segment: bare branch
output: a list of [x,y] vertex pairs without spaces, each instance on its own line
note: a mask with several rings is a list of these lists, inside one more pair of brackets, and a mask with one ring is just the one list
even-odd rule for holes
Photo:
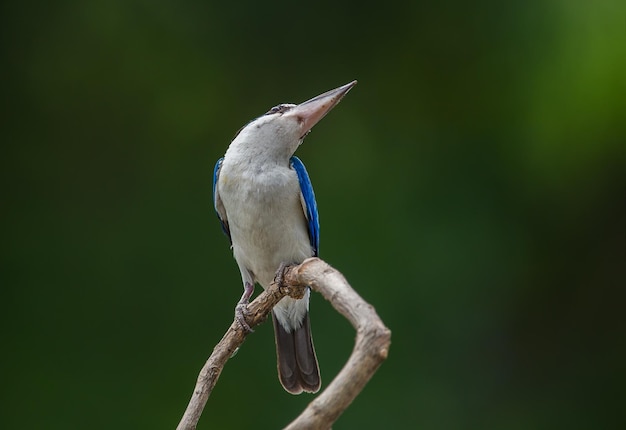
[[[329,429],[332,425],[360,392],[387,356],[390,344],[391,333],[380,320],[373,307],[363,300],[350,286],[341,274],[319,258],[309,258],[299,265],[285,267],[283,274],[283,286],[272,285],[247,306],[249,313],[245,318],[250,327],[256,326],[265,320],[273,307],[286,295],[301,297],[307,286],[320,293],[332,304],[335,309],[350,321],[357,331],[356,343],[351,356],[344,367],[323,393],[310,403],[300,416],[289,425],[286,429]],[[196,428],[198,421],[210,394],[226,362],[243,342],[247,335],[235,320],[219,343],[200,372],[191,400],[177,428],[179,430],[192,430]]]
[[[248,333],[241,326],[239,322],[235,319],[223,337],[215,347],[210,357],[200,371],[192,396],[185,412],[176,430],[191,430],[195,429],[208,399],[226,363],[243,343]],[[247,306],[248,313],[244,316],[246,322],[251,329],[264,322],[274,306],[286,295],[291,295],[301,298],[306,287],[279,287],[276,283],[272,285]]]
[[357,332],[355,346],[349,359],[340,372],[331,383],[316,399],[312,401],[296,420],[287,426],[285,430],[314,429],[329,429],[361,391],[388,355],[390,345],[391,333],[376,313],[375,309],[361,298],[350,286],[342,274],[318,258],[309,258],[300,265],[287,268],[284,277],[286,285],[309,285],[314,290],[322,294],[327,301],[353,325]]

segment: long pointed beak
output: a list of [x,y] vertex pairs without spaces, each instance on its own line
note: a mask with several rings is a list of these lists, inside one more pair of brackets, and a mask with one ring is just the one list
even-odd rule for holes
[[340,102],[343,97],[347,94],[349,90],[357,84],[356,79],[354,81],[332,90],[326,92],[296,106],[284,114],[286,116],[297,116],[303,123],[303,136],[331,110],[335,106]]

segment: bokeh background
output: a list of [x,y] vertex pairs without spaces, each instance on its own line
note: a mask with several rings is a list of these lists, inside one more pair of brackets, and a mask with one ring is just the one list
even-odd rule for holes
[[[626,63],[626,5],[623,1],[535,0],[520,2],[495,1],[317,2],[313,3],[107,0],[2,3],[0,14],[2,41],[2,230],[1,311],[2,330],[0,428],[174,429],[187,403],[199,369],[229,324],[241,290],[239,273],[211,207],[211,168],[240,126],[279,102],[299,102],[357,78],[359,83],[340,105],[316,127],[297,153],[306,163],[316,191],[321,217],[321,256],[342,272],[394,332],[389,358],[335,427],[339,429],[576,429],[625,428],[624,356]],[[200,422],[199,429],[275,429],[287,424],[314,397],[286,395],[277,381],[271,323],[256,330],[225,369]],[[312,300],[312,324],[324,382],[330,382],[351,352],[355,332],[317,295]]]

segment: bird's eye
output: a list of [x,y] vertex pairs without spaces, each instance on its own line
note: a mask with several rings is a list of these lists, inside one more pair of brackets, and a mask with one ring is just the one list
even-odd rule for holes
[[287,111],[293,107],[295,105],[287,104],[281,104],[276,106],[275,106],[268,111],[265,115],[269,115],[279,113],[283,113]]

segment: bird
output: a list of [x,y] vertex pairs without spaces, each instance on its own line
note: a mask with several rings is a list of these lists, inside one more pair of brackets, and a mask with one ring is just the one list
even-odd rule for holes
[[[256,282],[266,289],[273,281],[277,272],[289,264],[298,264],[310,257],[318,256],[319,244],[319,219],[315,196],[308,173],[303,163],[294,153],[314,126],[340,101],[358,81],[353,81],[335,89],[328,91],[300,104],[283,103],[273,107],[263,115],[251,121],[241,128],[229,145],[223,157],[217,161],[213,174],[213,204],[223,231],[229,239],[234,258],[241,274],[244,291],[235,309],[236,318],[245,331],[251,331],[244,318]],[[320,389],[321,381],[318,362],[312,339],[309,311],[310,288],[307,288],[303,298],[297,300],[286,295],[272,310],[279,380],[285,390],[291,394],[314,393]]]

